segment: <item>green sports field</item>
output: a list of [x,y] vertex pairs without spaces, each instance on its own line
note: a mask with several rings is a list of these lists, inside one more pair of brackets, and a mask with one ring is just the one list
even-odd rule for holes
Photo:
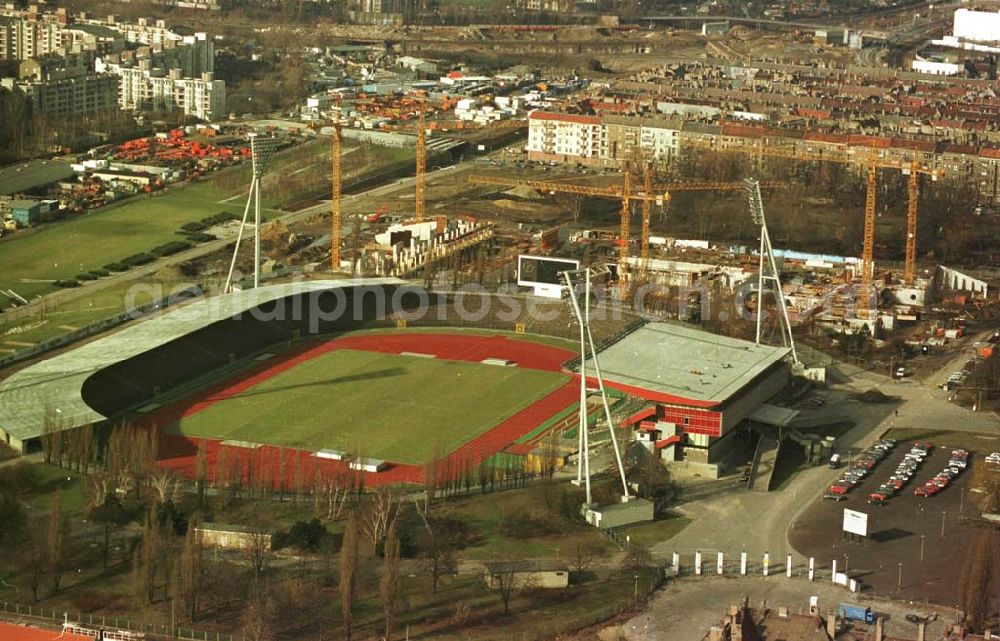
[[187,436],[246,441],[315,450],[324,448],[358,453],[368,457],[420,465],[436,454],[448,453],[565,384],[568,377],[558,373],[354,350],[335,350],[297,365],[238,394],[219,401],[199,413],[182,419],[175,429]]

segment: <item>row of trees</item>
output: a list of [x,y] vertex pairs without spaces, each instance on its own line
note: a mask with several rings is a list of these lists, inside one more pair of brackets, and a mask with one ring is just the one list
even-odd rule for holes
[[[357,635],[359,604],[377,600],[382,611],[379,636],[393,637],[400,609],[406,607],[400,591],[403,558],[419,566],[429,594],[436,594],[441,582],[455,573],[459,551],[476,542],[478,536],[442,497],[534,486],[540,510],[504,515],[503,535],[514,540],[531,538],[536,531],[561,532],[579,522],[580,489],[553,482],[558,450],[556,440],[543,441],[528,465],[525,459],[477,459],[435,455],[424,468],[424,487],[400,486],[365,487],[365,476],[344,464],[328,465],[299,451],[221,447],[212,451],[203,441],[198,447],[192,480],[184,480],[158,464],[160,441],[157,426],[118,425],[106,432],[87,428],[77,433],[60,431],[54,417],[42,442],[49,462],[89,474],[87,490],[88,520],[101,531],[97,548],[103,568],[130,567],[130,590],[137,613],[166,602],[176,605],[179,620],[192,622],[236,608],[242,611],[242,628],[248,639],[269,639],[292,624],[277,604],[297,593],[295,609],[317,607],[320,584],[329,576],[346,639]],[[260,535],[240,553],[206,554],[195,528],[204,520],[239,522]],[[46,544],[28,548],[39,551],[30,565],[37,571],[39,593],[58,590],[59,568],[66,566],[66,556],[42,556],[42,549],[56,549],[49,537],[68,539],[68,527],[33,527]],[[272,539],[267,533],[266,510],[257,508],[266,500],[294,501],[311,507],[316,520],[300,523]],[[327,559],[327,574],[294,574],[271,566],[271,540],[295,547],[308,558]],[[601,553],[582,546],[574,555],[573,566],[583,573]],[[339,550],[323,523],[343,522]],[[515,591],[495,590],[505,612]],[[4,520],[0,517],[0,541],[5,535]],[[4,511],[4,493],[0,490],[0,511]],[[138,529],[121,527],[138,521]]]

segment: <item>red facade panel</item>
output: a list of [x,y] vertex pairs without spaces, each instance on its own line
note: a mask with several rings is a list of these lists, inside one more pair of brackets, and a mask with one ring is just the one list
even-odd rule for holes
[[671,406],[661,406],[660,417],[662,421],[673,423],[679,426],[685,433],[702,434],[716,437],[721,435],[722,413],[693,407]]

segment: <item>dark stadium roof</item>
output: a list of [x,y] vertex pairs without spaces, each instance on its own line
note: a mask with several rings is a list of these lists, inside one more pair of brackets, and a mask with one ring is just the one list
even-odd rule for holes
[[170,312],[129,325],[124,329],[42,361],[15,373],[0,383],[0,433],[22,441],[41,436],[46,415],[51,415],[59,428],[66,429],[104,420],[105,416],[93,409],[83,400],[81,391],[84,383],[95,372],[163,345],[224,319],[248,312],[258,306],[290,296],[357,286],[396,285],[404,282],[394,278],[370,278],[365,279],[321,280],[272,285],[198,300]]

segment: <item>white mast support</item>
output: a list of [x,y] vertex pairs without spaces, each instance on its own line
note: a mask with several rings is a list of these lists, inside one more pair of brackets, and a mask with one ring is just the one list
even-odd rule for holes
[[[591,490],[589,462],[589,445],[586,402],[587,394],[586,371],[586,325],[584,317],[581,312],[577,295],[570,270],[562,273],[563,278],[566,283],[572,307],[580,328],[580,399],[578,425],[578,434],[579,456],[577,468],[577,485],[584,483],[586,490],[586,506],[591,506],[593,502]],[[589,303],[589,292],[586,296]]]
[[235,269],[239,248],[242,241],[244,231],[247,223],[247,219],[250,207],[253,200],[254,188],[257,178],[253,178],[238,233],[225,285],[223,292],[228,293],[232,291],[232,280]]
[[[615,428],[611,414],[602,373],[599,364],[597,351],[595,348],[593,339],[588,322],[587,333],[591,351],[594,362],[594,367],[601,395],[607,423],[623,488],[623,493],[622,502],[628,502],[630,497],[622,457],[615,433]],[[589,270],[588,272],[588,289],[589,287]],[[586,313],[589,315],[589,309]]]
[[254,236],[254,288],[258,288],[260,284],[261,252],[260,232],[261,228],[260,188],[260,180],[256,178],[253,182],[254,188],[255,209]]
[[258,287],[260,282],[261,245],[260,240],[261,216],[260,193],[260,183],[270,157],[274,150],[275,142],[273,138],[265,137],[259,137],[255,132],[248,135],[251,148],[252,168],[252,178],[247,201],[234,249],[224,292],[230,292],[232,285],[232,279],[240,246],[247,223],[250,206],[254,205],[254,288]]
[[783,343],[790,347],[792,359],[797,366],[800,362],[798,358],[783,292],[764,213],[762,198],[759,183],[756,179],[746,179],[751,215],[754,223],[760,225],[760,247],[758,281],[757,319],[756,328],[756,343],[761,344],[761,330],[764,290],[764,283],[766,279],[773,289],[779,312],[779,321],[781,325]]

